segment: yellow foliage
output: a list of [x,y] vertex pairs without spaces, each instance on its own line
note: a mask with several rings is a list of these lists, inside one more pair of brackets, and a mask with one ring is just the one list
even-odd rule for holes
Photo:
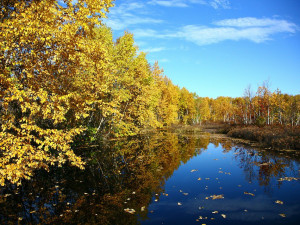
[[112,4],[112,0],[80,0],[76,3],[70,0],[64,0],[64,5],[59,5],[57,1],[51,0],[42,0],[40,1],[12,1],[4,4],[0,16],[0,44],[0,79],[1,83],[0,94],[0,176],[0,185],[4,185],[6,181],[19,184],[22,179],[28,179],[32,176],[35,169],[43,168],[48,170],[50,165],[61,165],[68,161],[73,165],[83,169],[84,163],[80,157],[76,156],[70,146],[75,136],[79,134],[84,130],[78,123],[79,119],[87,117],[90,109],[88,102],[90,96],[85,94],[84,88],[89,84],[82,86],[84,79],[87,58],[85,40],[94,35],[94,27],[101,24],[101,19],[105,16]]

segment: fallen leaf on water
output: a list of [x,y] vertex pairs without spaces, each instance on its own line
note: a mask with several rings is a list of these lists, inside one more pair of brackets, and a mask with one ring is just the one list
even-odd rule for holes
[[202,178],[198,178],[199,182],[201,179]]
[[245,208],[244,212],[248,212],[247,208],[246,210]]
[[199,171],[195,169],[194,169],[189,172],[194,172]]
[[248,192],[244,192],[244,194],[251,195],[252,196],[256,196],[252,193]]
[[223,194],[219,195],[213,195],[209,196],[213,199],[211,200],[219,199],[223,199],[223,197],[224,199]]
[[141,206],[141,211],[144,211],[145,210],[145,206],[143,206],[142,208]]
[[153,200],[156,202],[159,200],[157,199]]
[[286,177],[278,179],[278,181],[289,181],[296,180],[300,179],[300,178],[290,177]]
[[275,203],[279,204],[283,204],[283,202],[278,200],[276,200]]
[[216,214],[218,213],[218,211],[214,211],[211,213]]
[[180,202],[176,203],[180,206],[183,204]]
[[205,219],[207,219],[207,217],[205,217],[199,216],[199,218],[200,220]]
[[189,194],[187,193],[183,193],[183,195],[187,196]]
[[221,214],[221,215],[225,220],[226,216],[225,214]]
[[286,215],[284,214],[278,214],[282,217],[286,217]]
[[259,166],[267,166],[271,164],[270,162],[267,162],[259,164]]
[[136,210],[127,208],[123,210],[128,213],[133,214],[136,212],[134,211]]

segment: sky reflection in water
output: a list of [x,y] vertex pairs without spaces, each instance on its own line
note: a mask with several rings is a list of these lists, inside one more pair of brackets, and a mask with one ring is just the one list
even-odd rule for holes
[[[298,224],[300,217],[300,199],[299,192],[300,190],[299,181],[287,181],[279,182],[278,179],[282,177],[298,177],[299,169],[299,163],[280,156],[269,154],[263,150],[262,152],[235,146],[226,151],[221,145],[217,147],[213,144],[209,144],[207,149],[201,151],[198,155],[193,157],[185,164],[181,165],[179,169],[175,171],[172,177],[166,182],[164,190],[169,196],[162,196],[158,202],[153,202],[149,207],[149,211],[154,211],[148,215],[150,220],[142,221],[142,224],[257,224]],[[224,199],[206,199],[212,195],[220,195],[223,193]],[[278,204],[274,202],[278,200],[283,201],[283,204]],[[278,214],[285,214],[285,219]]]
[[[290,177],[299,177],[299,154],[295,152],[287,155],[282,152],[259,151],[235,145],[229,138],[218,137],[208,134],[181,134],[161,132],[156,134],[148,135],[121,141],[113,141],[103,145],[79,150],[89,164],[84,171],[70,167],[52,168],[50,172],[39,171],[31,181],[26,182],[19,188],[12,186],[0,189],[0,224],[16,223],[29,224],[112,224],[116,225],[153,224],[250,224],[297,224],[300,219],[300,189],[299,180],[285,181],[278,181],[279,178]],[[212,195],[224,195],[223,199],[212,200]],[[283,204],[274,203],[281,200]],[[278,214],[285,214],[285,218]]]

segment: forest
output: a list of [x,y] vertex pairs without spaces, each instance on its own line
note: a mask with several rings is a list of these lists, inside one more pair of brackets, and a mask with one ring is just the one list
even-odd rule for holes
[[48,170],[50,166],[56,165],[60,167],[66,163],[84,169],[85,163],[74,151],[74,141],[84,139],[90,141],[99,138],[123,137],[132,136],[147,128],[161,128],[179,124],[202,124],[209,121],[248,125],[253,124],[260,126],[269,125],[300,126],[300,95],[294,96],[282,93],[279,89],[273,92],[266,81],[259,86],[254,94],[248,86],[242,96],[237,98],[225,97],[212,98],[202,97],[176,85],[167,77],[156,62],[153,66],[147,61],[146,54],[138,49],[131,33],[127,32],[114,41],[112,30],[103,24],[103,18],[106,18],[113,4],[113,0],[78,0],[77,4],[70,0],[65,0],[63,5],[54,0],[5,0],[1,2],[0,19],[0,126],[0,186],[11,182],[20,186],[22,179],[30,179],[38,168]]

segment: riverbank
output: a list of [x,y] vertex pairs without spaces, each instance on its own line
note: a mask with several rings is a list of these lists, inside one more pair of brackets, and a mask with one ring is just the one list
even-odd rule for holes
[[300,127],[294,127],[272,126],[259,127],[255,126],[234,126],[224,125],[224,127],[218,130],[218,132],[226,134],[230,137],[236,138],[240,138],[252,141],[258,142],[261,146],[266,147],[270,147],[273,149],[291,149],[300,150]]
[[[257,146],[260,146],[266,148],[271,148],[275,150],[287,150],[291,149],[296,150],[300,150],[300,127],[280,126],[270,126],[260,127],[252,125],[248,126],[236,125],[232,125],[220,123],[208,123],[201,125],[175,125],[171,127],[164,129],[170,130],[177,133],[189,133],[193,134],[205,132],[216,134],[224,134],[230,137],[240,139],[240,141],[247,140],[253,142],[257,142]],[[154,133],[156,130],[153,130]]]

